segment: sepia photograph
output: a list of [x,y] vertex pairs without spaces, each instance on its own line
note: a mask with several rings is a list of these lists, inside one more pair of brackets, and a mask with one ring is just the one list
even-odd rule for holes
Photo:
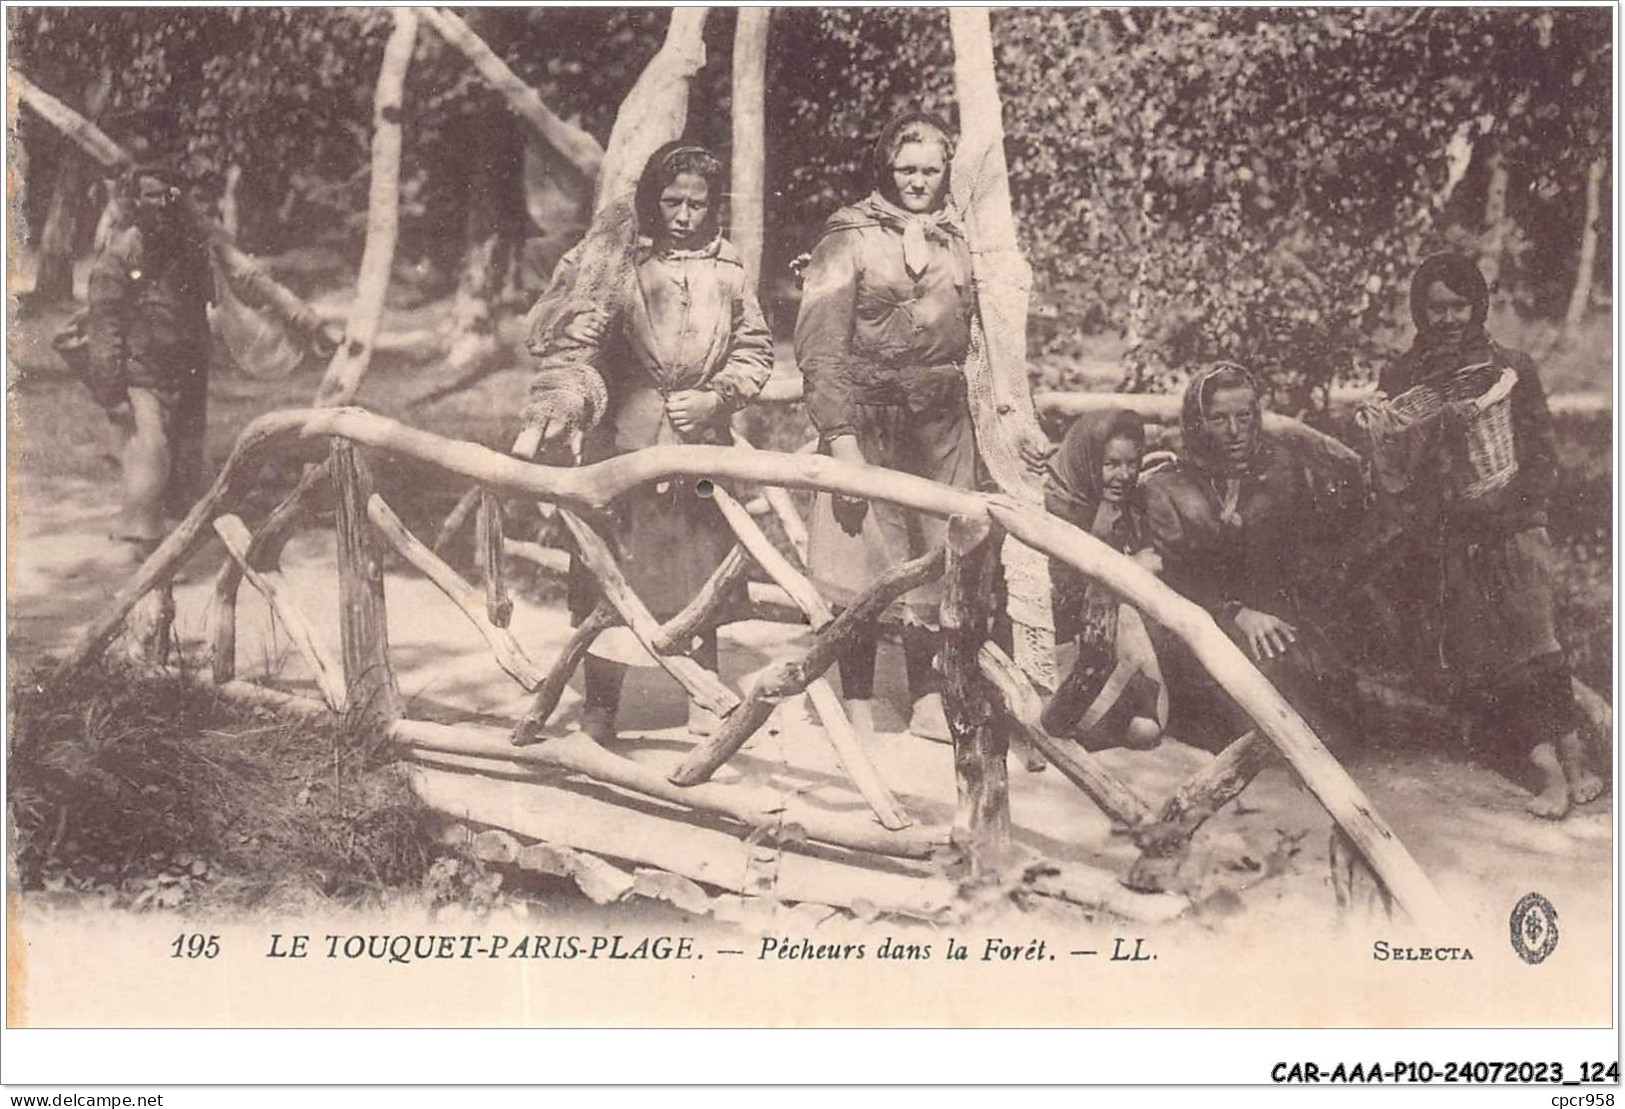
[[[1614,10],[1613,6],[619,7],[6,7],[6,1026],[11,1029],[485,1028],[1600,1029],[1617,1022],[1614,663]],[[1612,1053],[1436,1059],[1389,1050],[1378,1082],[1618,1083]],[[1247,1072],[1255,1083],[1328,1082],[1332,1053]]]

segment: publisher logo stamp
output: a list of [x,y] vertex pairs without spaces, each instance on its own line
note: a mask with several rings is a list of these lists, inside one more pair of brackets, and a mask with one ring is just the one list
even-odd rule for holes
[[1522,960],[1531,965],[1539,964],[1549,956],[1557,946],[1559,935],[1556,910],[1546,898],[1538,893],[1531,892],[1520,899],[1512,912],[1509,923],[1512,946]]

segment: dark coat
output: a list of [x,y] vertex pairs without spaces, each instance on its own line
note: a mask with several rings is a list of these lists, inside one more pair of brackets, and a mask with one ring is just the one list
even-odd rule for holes
[[130,386],[176,395],[196,390],[206,381],[210,348],[210,333],[206,307],[213,289],[206,249],[181,235],[149,235],[133,225],[116,232],[96,258],[89,279],[89,385],[97,401],[107,407],[121,402]]

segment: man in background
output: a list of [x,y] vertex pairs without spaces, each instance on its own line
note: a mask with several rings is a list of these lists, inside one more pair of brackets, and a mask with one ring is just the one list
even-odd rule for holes
[[169,519],[183,514],[201,481],[210,341],[207,307],[212,287],[207,252],[185,217],[185,181],[177,169],[155,163],[135,167],[121,184],[120,206],[124,215],[100,249],[89,277],[89,387],[119,433],[123,478],[123,510],[115,538],[127,544],[133,561],[143,561],[166,533]]

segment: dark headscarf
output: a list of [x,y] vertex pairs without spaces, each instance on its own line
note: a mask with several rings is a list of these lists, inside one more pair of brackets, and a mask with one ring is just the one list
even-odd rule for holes
[[1114,438],[1128,439],[1144,452],[1146,439],[1143,419],[1133,412],[1117,409],[1083,415],[1071,425],[1050,462],[1046,493],[1046,509],[1118,547],[1119,540],[1133,542],[1132,522],[1125,514],[1103,521],[1100,510],[1104,500],[1102,473],[1106,445]]
[[659,199],[666,187],[681,173],[695,173],[705,179],[709,187],[710,204],[705,219],[701,241],[708,241],[719,233],[721,208],[723,199],[723,168],[719,159],[703,146],[683,140],[676,140],[660,146],[649,159],[637,183],[634,202],[641,233],[654,237],[661,227]]
[[[1473,260],[1461,254],[1445,252],[1431,255],[1418,267],[1410,286],[1410,305],[1417,336],[1407,357],[1411,385],[1442,373],[1449,373],[1489,357],[1489,338],[1484,326],[1488,315],[1489,293],[1487,283]],[[1426,313],[1426,294],[1436,281],[1469,301],[1472,308],[1472,320],[1460,335],[1448,335],[1428,327]]]
[[944,174],[934,211],[940,209],[950,194],[954,142],[951,131],[937,116],[916,110],[903,113],[893,118],[882,131],[871,152],[871,174],[875,190],[890,204],[902,207],[892,172],[892,166],[898,152],[906,142],[939,139],[945,155]]
[[1237,363],[1219,362],[1195,372],[1187,386],[1182,400],[1181,421],[1182,439],[1181,462],[1211,474],[1234,474],[1237,468],[1223,448],[1211,440],[1205,424],[1207,408],[1216,392],[1226,388],[1249,388],[1253,395],[1252,410],[1259,430],[1253,457],[1240,466],[1242,473],[1254,469],[1265,453],[1266,447],[1262,429],[1261,389],[1250,371]]

